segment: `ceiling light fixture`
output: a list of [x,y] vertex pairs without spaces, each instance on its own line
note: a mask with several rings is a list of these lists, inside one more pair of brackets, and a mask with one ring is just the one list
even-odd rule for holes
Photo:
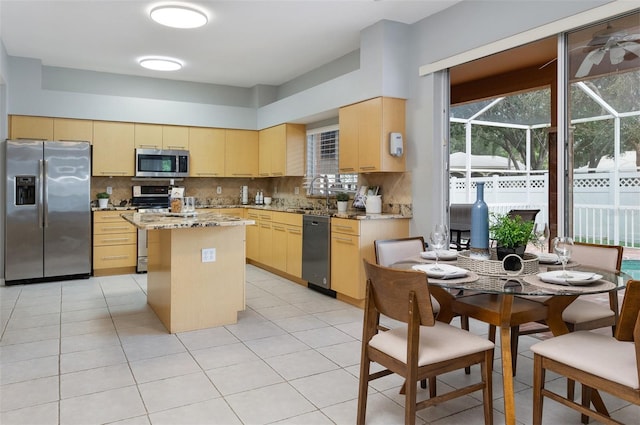
[[183,65],[181,62],[175,59],[163,58],[144,58],[139,60],[139,64],[143,67],[149,69],[159,71],[175,71],[181,69]]
[[175,5],[167,5],[153,8],[150,12],[150,17],[156,22],[163,25],[176,28],[187,29],[197,28],[205,25],[208,21],[207,15],[203,12],[192,7]]

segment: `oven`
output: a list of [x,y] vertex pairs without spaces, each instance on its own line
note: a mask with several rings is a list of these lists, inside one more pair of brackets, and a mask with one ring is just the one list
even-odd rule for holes
[[[170,195],[169,197],[170,186],[133,186],[132,206],[138,207],[138,213],[161,212],[169,212]],[[137,258],[137,264],[136,269],[137,273],[143,273],[147,272],[147,256],[148,250],[147,231],[142,229],[138,229]]]

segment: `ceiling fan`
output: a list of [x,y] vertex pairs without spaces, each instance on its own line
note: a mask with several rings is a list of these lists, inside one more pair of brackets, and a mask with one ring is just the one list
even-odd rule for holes
[[609,53],[609,60],[612,65],[616,65],[622,62],[628,52],[640,57],[640,33],[629,33],[624,30],[618,30],[608,24],[606,29],[596,32],[586,46],[582,46],[587,50],[591,49],[584,58],[576,73],[575,77],[579,78],[588,75],[592,67],[600,64],[606,54]]

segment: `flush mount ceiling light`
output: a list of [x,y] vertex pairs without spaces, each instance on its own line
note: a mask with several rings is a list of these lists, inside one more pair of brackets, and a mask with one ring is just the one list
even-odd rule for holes
[[181,69],[183,65],[178,61],[174,59],[162,58],[144,58],[139,60],[139,64],[143,67],[149,69],[159,71],[175,71]]
[[201,11],[187,6],[175,5],[166,5],[153,8],[150,12],[150,17],[156,22],[163,25],[176,28],[189,29],[201,27],[208,22],[208,17]]

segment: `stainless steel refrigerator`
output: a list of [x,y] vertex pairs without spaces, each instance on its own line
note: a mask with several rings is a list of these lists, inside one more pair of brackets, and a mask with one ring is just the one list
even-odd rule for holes
[[91,272],[91,225],[90,192],[91,161],[90,146],[89,142],[67,142],[32,140],[7,140],[6,145],[6,176],[5,259],[5,283],[10,284],[52,280],[65,277],[88,277]]

